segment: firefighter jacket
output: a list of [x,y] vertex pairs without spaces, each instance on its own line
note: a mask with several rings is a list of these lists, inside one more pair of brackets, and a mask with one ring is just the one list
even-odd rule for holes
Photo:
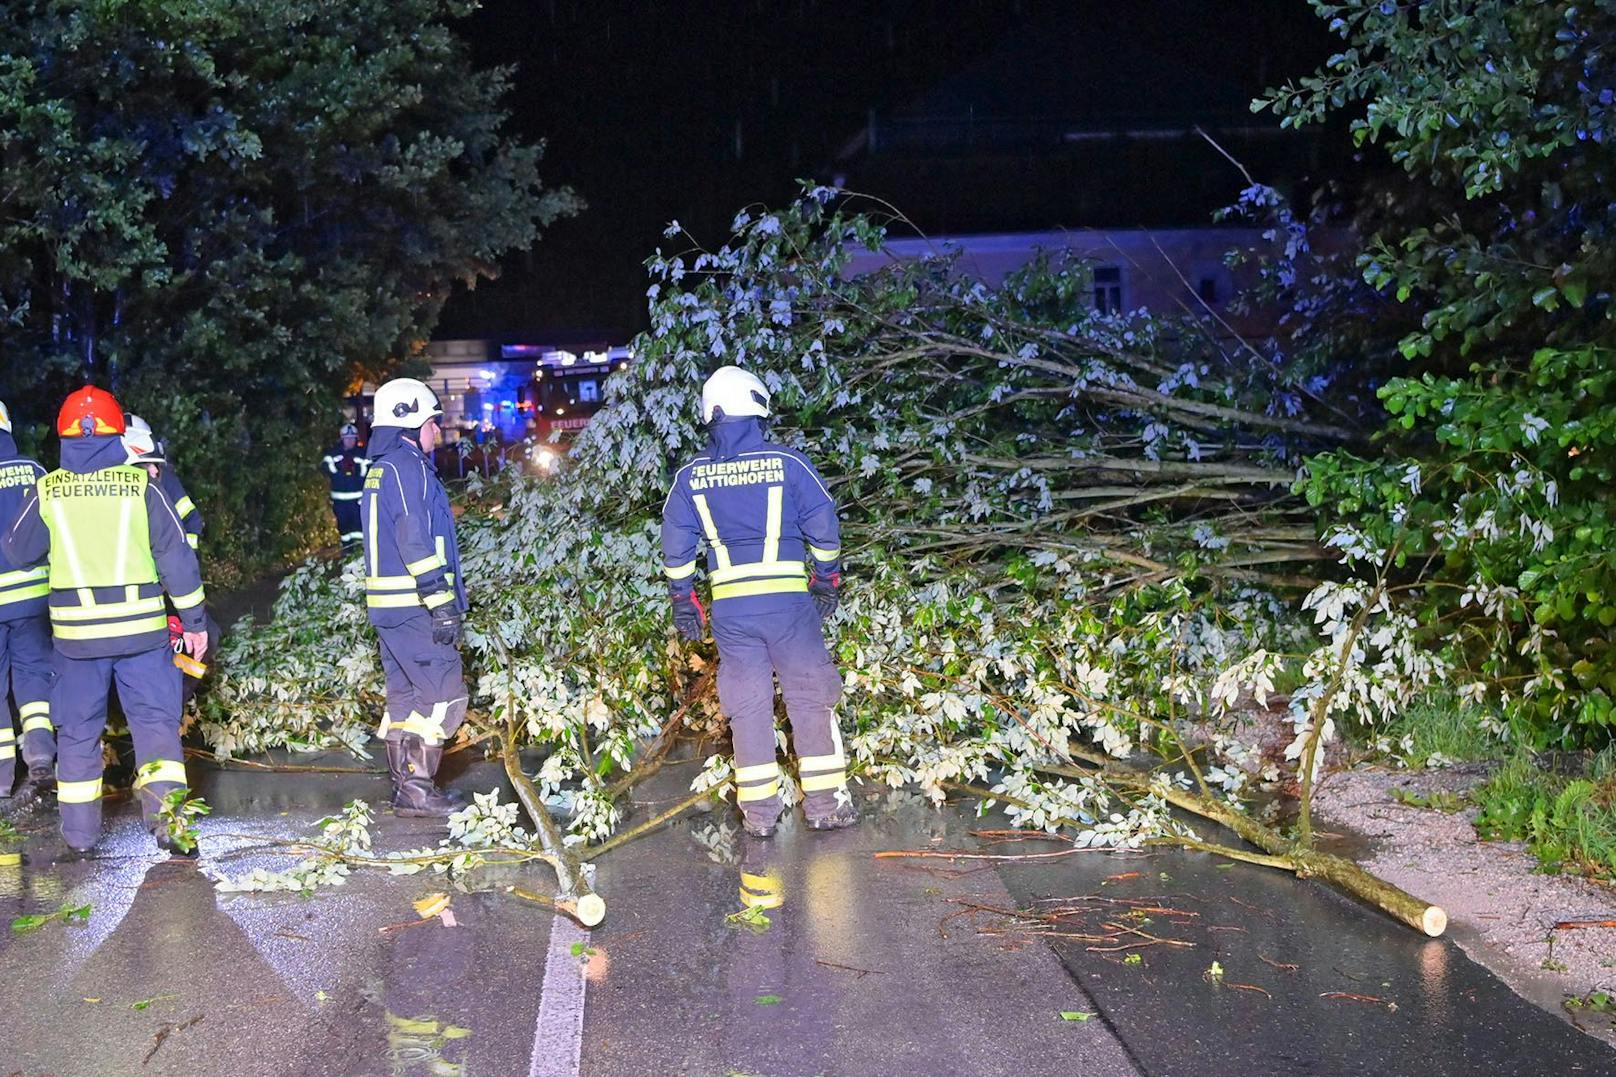
[[764,440],[761,423],[753,417],[714,423],[709,448],[677,472],[663,508],[662,543],[664,573],[675,590],[694,575],[699,545],[705,541],[708,573],[715,607],[738,613],[767,610],[782,606],[782,596],[806,592],[810,571],[828,575],[838,571],[839,526],[835,504],[817,470],[798,452]]
[[156,481],[175,509],[184,529],[187,542],[193,550],[198,548],[200,537],[204,529],[203,517],[170,465],[164,464],[159,467],[158,477]]
[[168,644],[169,638],[165,591],[187,631],[205,631],[204,596],[199,564],[172,504],[143,468],[125,464],[123,443],[115,434],[63,439],[61,468],[40,478],[25,499],[20,514],[0,541],[0,553],[13,569],[48,563],[48,606],[56,649],[67,658],[125,657]]
[[322,470],[328,480],[331,500],[359,501],[361,497],[367,472],[373,461],[367,456],[363,445],[347,450],[339,443],[322,457]]
[[360,507],[366,570],[366,603],[372,625],[396,628],[422,609],[430,610],[453,601],[463,613],[468,607],[460,567],[455,522],[447,495],[434,466],[402,429],[384,427],[373,431],[370,449],[372,461],[365,479]]
[[[45,468],[31,459],[20,456],[12,434],[0,429],[0,534],[10,527],[21,513],[25,499],[45,473]],[[41,565],[32,568],[12,569],[0,558],[0,622],[38,616],[45,612],[47,595],[49,590],[47,566]],[[5,685],[0,682],[0,694],[4,693]]]

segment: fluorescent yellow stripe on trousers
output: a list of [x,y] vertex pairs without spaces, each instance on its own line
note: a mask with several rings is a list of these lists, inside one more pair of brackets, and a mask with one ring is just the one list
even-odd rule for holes
[[776,779],[757,786],[737,786],[737,801],[743,803],[768,799],[778,795],[780,788],[780,781]]
[[843,770],[824,774],[803,776],[800,783],[802,789],[805,793],[840,789],[846,785],[846,776]]
[[57,787],[58,803],[65,804],[92,803],[102,797],[102,778],[88,780],[65,782],[58,780]]
[[170,760],[153,760],[139,767],[134,785],[137,790],[153,783],[176,783],[182,785],[188,784],[183,762]]
[[780,775],[780,769],[777,762],[735,768],[735,779],[739,782],[753,782],[776,778]]

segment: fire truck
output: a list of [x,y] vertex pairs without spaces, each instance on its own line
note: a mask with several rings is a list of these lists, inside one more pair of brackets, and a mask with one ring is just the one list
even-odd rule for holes
[[597,351],[585,351],[579,354],[559,349],[546,351],[538,357],[532,379],[518,389],[517,407],[530,419],[533,441],[529,454],[530,462],[542,472],[554,471],[577,433],[586,427],[591,417],[604,403],[606,381],[613,373],[627,369],[631,357],[627,348],[616,347]]

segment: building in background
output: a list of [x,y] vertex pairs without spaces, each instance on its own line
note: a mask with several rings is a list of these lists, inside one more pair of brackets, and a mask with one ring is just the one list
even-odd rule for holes
[[[1072,231],[1009,232],[892,239],[880,253],[858,249],[849,260],[848,273],[866,274],[892,259],[921,259],[952,255],[961,271],[993,287],[1041,254],[1078,258],[1092,266],[1091,306],[1104,314],[1143,309],[1160,316],[1190,315],[1206,323],[1215,337],[1258,336],[1273,331],[1275,312],[1257,309],[1237,315],[1228,307],[1238,290],[1250,284],[1251,270],[1232,270],[1224,258],[1230,250],[1265,247],[1260,228],[1210,227],[1193,228],[1129,229],[1113,228]],[[1331,244],[1337,234],[1326,231],[1313,236],[1315,243]]]
[[[885,199],[904,215],[891,223],[888,250],[854,255],[852,272],[868,272],[887,258],[920,258],[957,250],[963,270],[993,285],[1041,252],[1069,252],[1093,266],[1092,304],[1099,310],[1196,315],[1218,336],[1258,335],[1274,328],[1272,311],[1233,317],[1227,304],[1250,280],[1224,263],[1228,250],[1262,248],[1261,229],[1215,225],[1214,212],[1234,203],[1252,180],[1272,186],[1298,205],[1308,205],[1324,176],[1349,176],[1356,167],[1339,131],[1283,129],[1269,112],[1252,113],[1251,101],[1272,79],[1274,35],[1254,32],[1258,10],[1200,21],[1204,39],[1192,51],[1182,48],[1181,27],[1139,18],[1122,6],[1071,4],[1037,6],[977,58],[895,105],[874,108],[817,175],[830,184]],[[1332,245],[1327,229],[1314,240]]]
[[1304,202],[1325,175],[1340,178],[1353,172],[1350,141],[1325,128],[1283,129],[1270,112],[1252,113],[1251,100],[1269,84],[1272,46],[1240,20],[1206,19],[1200,31],[1208,39],[1187,53],[1172,27],[1150,25],[1121,6],[1070,4],[1044,7],[1017,24],[981,56],[897,104],[873,109],[817,175],[837,186],[885,198],[927,235],[952,235],[1051,230],[1190,228],[1210,225],[1214,211],[1235,201],[1249,176]]

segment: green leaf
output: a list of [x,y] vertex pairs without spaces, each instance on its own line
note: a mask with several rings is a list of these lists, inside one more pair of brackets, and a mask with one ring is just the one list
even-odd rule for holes
[[1085,1022],[1096,1016],[1095,1013],[1076,1011],[1060,1011],[1059,1016],[1063,1021],[1074,1022]]
[[755,1004],[761,1006],[770,1006],[779,1004],[783,1001],[780,996],[771,994],[759,995],[755,1000]]
[[11,930],[16,933],[26,933],[36,930],[53,919],[53,915],[48,914],[44,915],[25,915],[14,918],[11,923]]

